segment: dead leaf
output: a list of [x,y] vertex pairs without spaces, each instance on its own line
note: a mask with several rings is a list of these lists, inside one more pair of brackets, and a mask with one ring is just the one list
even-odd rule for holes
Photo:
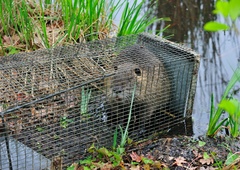
[[131,166],[130,170],[141,170],[141,168],[138,164],[137,166]]
[[196,158],[194,159],[197,160],[204,157],[203,156],[203,155],[196,150],[193,150],[193,154],[194,154]]
[[181,157],[177,157],[179,158],[176,158],[174,163],[171,165],[175,165],[183,167],[184,165],[182,164],[189,163],[185,161],[185,158]]
[[140,162],[141,162],[142,159],[141,156],[138,155],[134,152],[133,151],[130,155],[133,161]]
[[214,163],[214,162],[213,158],[210,157],[206,159],[200,159],[199,162],[204,165],[204,164],[209,165]]
[[162,167],[167,168],[166,164],[162,163],[159,161],[154,161],[154,164],[152,166],[158,169],[162,169]]
[[106,163],[102,166],[104,167],[101,167],[101,170],[111,170],[113,167],[114,166],[110,163]]
[[200,167],[200,170],[216,170],[218,168],[210,167],[211,166],[204,168],[205,167]]
[[150,168],[149,164],[144,164],[144,170],[150,170]]
[[18,92],[17,95],[17,99],[18,101],[22,101],[28,99],[28,94],[24,92]]

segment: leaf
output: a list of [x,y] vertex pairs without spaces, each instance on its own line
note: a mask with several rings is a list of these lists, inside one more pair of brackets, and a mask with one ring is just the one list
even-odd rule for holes
[[229,3],[229,7],[230,9],[229,14],[232,20],[235,21],[236,20],[239,15],[240,17],[240,1],[238,0],[231,0]]
[[150,168],[149,164],[145,164],[143,169],[146,170],[150,170]]
[[204,158],[199,160],[199,161],[201,164],[205,164],[209,165],[213,163],[214,163],[213,157],[212,159],[206,152],[204,152],[203,157]]
[[184,165],[182,164],[187,163],[185,160],[185,158],[181,157],[177,157],[179,158],[175,158],[175,162],[172,164],[175,165],[183,167]]
[[141,156],[138,155],[134,152],[133,151],[130,155],[130,157],[131,157],[133,161],[139,162],[143,161],[142,160]]
[[216,4],[216,9],[212,12],[215,14],[221,14],[225,17],[227,17],[229,13],[230,7],[229,2],[227,1],[217,1]]
[[198,144],[200,147],[201,147],[205,145],[207,143],[203,141],[200,141],[199,139]]
[[95,148],[94,142],[88,149],[87,151],[90,153],[94,153],[96,150],[96,146]]
[[211,22],[207,22],[204,26],[204,30],[209,31],[215,32],[216,31],[225,30],[229,30],[229,26],[228,25],[213,21],[209,21]]
[[227,165],[228,165],[232,164],[235,160],[239,158],[239,155],[235,154],[234,154],[230,152],[227,157],[227,159],[225,163]]
[[83,169],[84,170],[92,170],[88,167],[84,166]]
[[89,157],[83,160],[80,160],[79,163],[81,165],[86,164],[87,165],[91,165],[93,161],[91,157]]
[[162,163],[159,161],[154,161],[154,164],[153,162],[152,166],[158,169],[164,169],[161,167],[167,168],[166,164]]
[[204,152],[203,157],[205,159],[209,159],[211,157],[206,153],[208,152]]
[[66,169],[68,170],[75,170],[75,166],[73,165],[71,165],[71,166]]
[[232,118],[234,121],[239,122],[240,120],[239,121],[240,117],[240,102],[236,99],[232,98],[234,99],[227,100],[227,99],[222,100],[219,105],[219,107],[223,109],[224,110],[229,113],[229,114]]
[[113,165],[110,163],[105,163],[101,168],[101,170],[109,170],[113,168]]
[[116,162],[117,161],[119,164],[122,160],[122,159],[121,155],[115,152],[112,152],[112,153],[114,157]]
[[131,166],[131,170],[141,170],[141,168],[138,164],[137,166]]
[[143,157],[142,156],[142,161],[146,164],[153,164],[154,163],[153,160]]
[[119,154],[123,154],[125,152],[125,148],[124,147],[120,147],[120,145],[117,149],[117,153]]
[[108,157],[111,157],[112,155],[112,153],[108,151],[109,150],[104,147],[101,148],[97,150],[98,152],[99,153],[104,155]]

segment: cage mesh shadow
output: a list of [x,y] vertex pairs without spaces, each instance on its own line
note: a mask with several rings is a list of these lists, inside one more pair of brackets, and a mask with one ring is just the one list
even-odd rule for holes
[[85,156],[87,150],[93,143],[97,146],[112,146],[114,129],[120,126],[124,128],[128,119],[134,84],[136,87],[131,119],[129,129],[129,137],[136,141],[147,138],[155,133],[162,132],[182,122],[186,117],[191,116],[191,112],[195,90],[199,61],[199,55],[189,49],[155,36],[145,34],[134,35],[54,48],[7,56],[0,59],[0,109],[1,113],[0,126],[0,169],[45,169],[55,166],[67,167]]

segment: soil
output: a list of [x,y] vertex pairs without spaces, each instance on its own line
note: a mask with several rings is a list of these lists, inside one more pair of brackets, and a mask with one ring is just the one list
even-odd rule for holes
[[[93,168],[96,170],[156,170],[160,169],[175,170],[225,170],[240,169],[240,147],[239,138],[232,139],[224,137],[209,138],[205,137],[199,137],[198,139],[194,139],[188,136],[176,136],[174,137],[168,137],[155,140],[149,140],[142,143],[137,144],[130,146],[126,147],[126,153],[123,157],[123,161],[121,166],[114,167],[110,161],[106,161],[105,164],[101,164],[101,168]],[[74,170],[84,170],[83,166],[79,166],[78,164],[73,164]],[[144,163],[142,159],[146,158],[153,161],[153,163]],[[229,159],[228,153],[235,153]],[[96,161],[104,160],[102,158],[98,159],[96,155]],[[234,156],[239,156],[234,160],[230,161]],[[99,162],[94,162],[94,165],[98,165]],[[230,162],[228,166],[228,161]]]
[[[193,139],[192,137],[184,136],[176,136],[174,137],[168,137],[142,143],[137,146],[128,149],[128,153],[130,153],[126,156],[132,160],[132,154],[135,153],[138,155],[141,155],[154,161],[159,161],[162,167],[168,168],[172,170],[188,169],[192,170],[199,169],[224,169],[222,168],[231,169],[233,165],[236,169],[240,169],[240,159],[238,159],[234,162],[228,168],[225,163],[226,163],[227,157],[230,152],[240,156],[240,145],[239,140],[240,138],[232,139],[224,137],[209,138],[205,137],[200,137],[197,139]],[[151,169],[159,169],[157,168],[151,167]],[[207,159],[206,153],[209,157]]]

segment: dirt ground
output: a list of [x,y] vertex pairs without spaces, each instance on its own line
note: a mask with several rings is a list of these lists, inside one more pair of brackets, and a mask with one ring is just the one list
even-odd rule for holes
[[[226,165],[227,161],[227,157],[229,153],[234,153],[239,156],[240,152],[240,147],[239,138],[235,139],[232,139],[224,137],[209,138],[205,137],[199,137],[198,139],[194,139],[190,137],[184,136],[177,136],[170,138],[162,138],[154,141],[148,141],[139,145],[128,150],[129,154],[128,157],[132,158],[134,153],[141,155],[154,161],[159,161],[162,168],[168,168],[172,170],[188,169],[190,170],[201,169],[199,170],[214,169],[234,169],[233,166],[238,169],[240,169],[240,158],[237,159],[228,166]],[[160,168],[153,167],[149,169],[158,169]]]
[[[121,164],[118,166],[113,166],[114,163],[109,160],[102,163],[103,159],[96,156],[91,159],[96,161],[92,164],[96,167],[89,169],[100,170],[157,170],[161,169],[166,170],[236,170],[240,169],[240,147],[239,138],[234,139],[226,137],[215,137],[217,138],[199,137],[198,139],[194,139],[188,136],[176,136],[174,137],[167,137],[159,139],[154,139],[143,142],[126,147],[126,153],[123,157]],[[73,170],[85,170],[84,166],[75,164]]]

